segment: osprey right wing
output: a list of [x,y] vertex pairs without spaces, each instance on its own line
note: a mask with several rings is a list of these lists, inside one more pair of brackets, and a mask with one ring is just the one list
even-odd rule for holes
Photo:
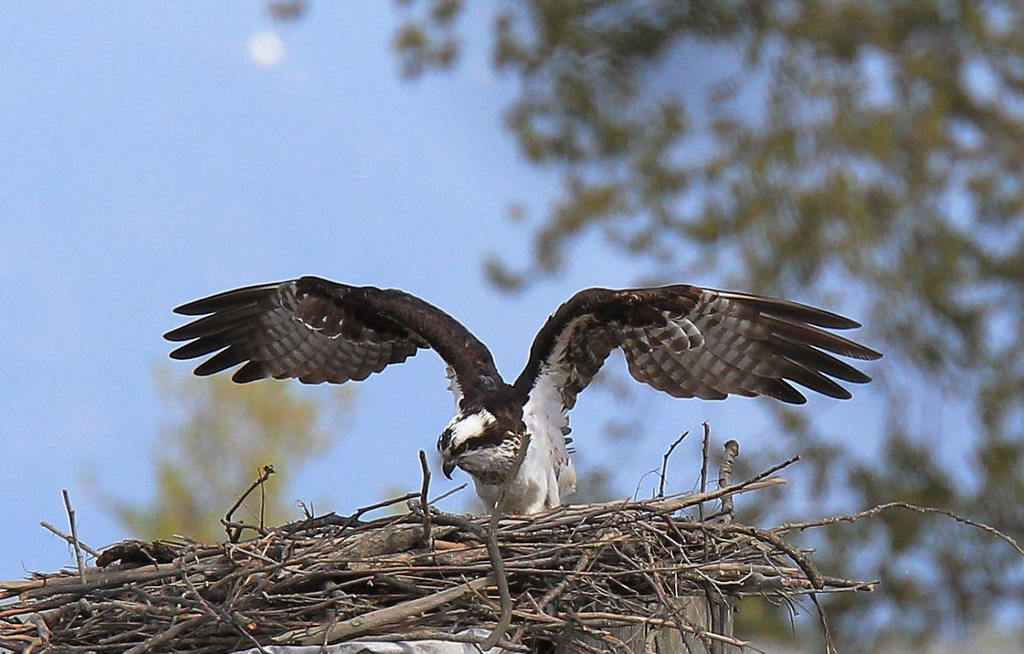
[[164,334],[169,341],[190,341],[170,353],[174,359],[190,359],[217,352],[194,369],[197,375],[206,376],[245,363],[232,376],[233,381],[244,383],[268,377],[297,379],[305,383],[341,383],[351,380],[362,380],[392,364],[402,362],[422,348],[436,349],[454,373],[463,403],[476,400],[490,389],[504,385],[486,347],[450,315],[421,299],[399,290],[352,286],[309,276],[303,278],[235,289],[190,302],[175,309],[176,313],[191,316],[204,316]]

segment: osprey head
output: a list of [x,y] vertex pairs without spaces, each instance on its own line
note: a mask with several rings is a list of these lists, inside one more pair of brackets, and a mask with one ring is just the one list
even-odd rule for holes
[[451,478],[451,473],[457,465],[475,476],[486,478],[500,474],[507,468],[503,461],[512,441],[518,442],[513,422],[501,419],[485,408],[462,412],[455,416],[444,429],[438,439],[437,447],[442,456],[442,469],[446,477]]

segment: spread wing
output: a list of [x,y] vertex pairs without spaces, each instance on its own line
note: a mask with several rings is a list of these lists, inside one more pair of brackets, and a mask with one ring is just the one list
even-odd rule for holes
[[871,381],[867,375],[832,355],[868,360],[880,358],[880,353],[828,331],[859,327],[856,322],[833,313],[789,301],[685,285],[623,290],[590,289],[579,292],[557,309],[534,339],[529,362],[515,383],[516,390],[536,402],[540,395],[558,390],[564,409],[569,410],[614,348],[622,348],[630,374],[639,381],[677,397],[722,399],[731,394],[773,397],[787,403],[801,404],[807,400],[790,382],[829,396],[846,399],[852,395],[835,380],[857,383]]
[[393,363],[402,362],[422,348],[432,348],[440,354],[454,374],[453,383],[461,402],[503,385],[488,349],[454,318],[421,299],[398,290],[350,286],[315,277],[303,278],[230,290],[176,307],[177,314],[203,316],[164,335],[169,341],[190,341],[170,353],[174,359],[190,359],[217,352],[194,369],[196,375],[209,375],[245,363],[231,377],[241,384],[263,378],[296,378],[305,383],[341,383],[351,380],[361,380]]

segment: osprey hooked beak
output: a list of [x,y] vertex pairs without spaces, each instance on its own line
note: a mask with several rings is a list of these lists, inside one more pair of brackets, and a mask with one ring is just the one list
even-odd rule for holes
[[442,465],[442,470],[446,478],[452,479],[451,475],[457,465],[455,460],[444,457]]

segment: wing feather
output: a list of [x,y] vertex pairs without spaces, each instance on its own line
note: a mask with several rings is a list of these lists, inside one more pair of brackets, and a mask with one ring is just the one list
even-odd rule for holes
[[835,380],[861,384],[871,380],[866,374],[832,355],[864,360],[879,359],[880,353],[829,331],[859,327],[859,323],[834,313],[794,302],[755,295],[682,285],[664,287],[616,290],[588,289],[575,294],[552,315],[534,340],[530,361],[514,384],[518,392],[528,395],[532,387],[555,385],[562,390],[563,407],[568,411],[615,347],[622,348],[629,372],[635,379],[674,396],[722,399],[732,394],[748,396],[765,395],[794,405],[807,400],[790,382],[831,397],[846,399],[852,394]]
[[361,380],[415,354],[419,349],[432,348],[439,353],[453,372],[458,399],[477,402],[480,395],[503,386],[488,349],[454,318],[419,298],[398,290],[350,286],[315,277],[238,288],[191,302],[174,309],[179,315],[202,316],[165,334],[169,341],[189,341],[171,352],[172,359],[191,359],[214,353],[194,369],[197,375],[211,375],[243,363],[231,379],[242,384],[264,378],[296,378],[305,383],[343,383],[350,380]]

